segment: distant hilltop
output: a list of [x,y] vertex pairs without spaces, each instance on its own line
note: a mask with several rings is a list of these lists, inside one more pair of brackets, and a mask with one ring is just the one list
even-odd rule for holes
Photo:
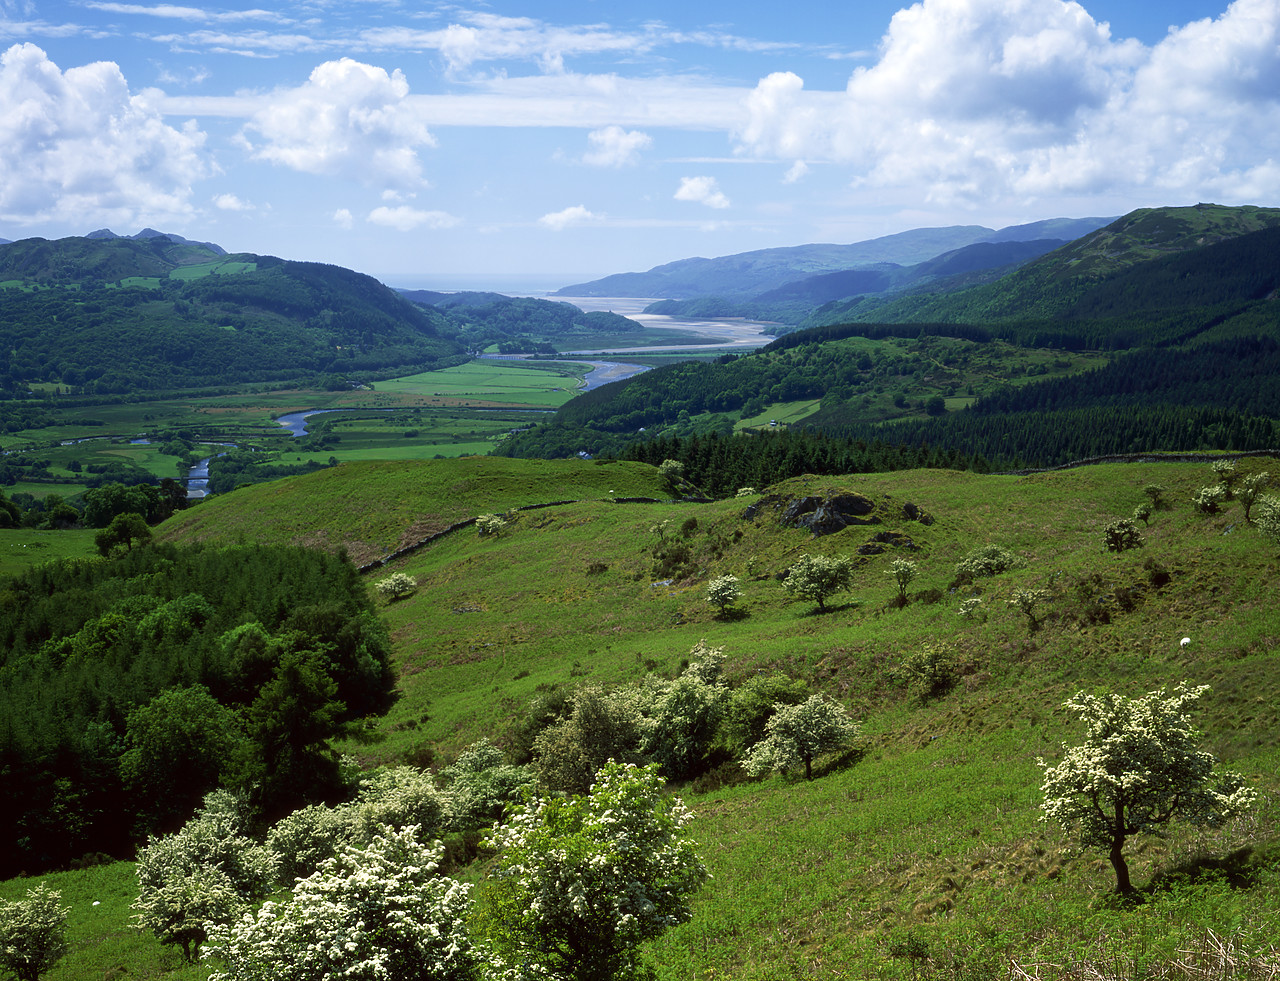
[[[215,243],[194,241],[173,233],[165,233],[149,227],[131,236],[123,236],[115,233],[109,229],[101,229],[88,233],[85,237],[91,239],[124,239],[141,240],[159,238],[167,238],[178,244],[195,245],[202,246],[219,255],[227,255],[227,251]],[[9,244],[1,240],[0,244]]]

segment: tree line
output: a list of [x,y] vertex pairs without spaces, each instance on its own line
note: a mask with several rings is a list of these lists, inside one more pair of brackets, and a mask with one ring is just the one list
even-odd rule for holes
[[250,546],[181,548],[160,544],[120,552],[109,561],[67,561],[44,565],[3,583],[0,596],[0,789],[8,805],[0,819],[0,834],[11,846],[0,859],[0,877],[60,866],[91,851],[126,855],[141,836],[175,827],[207,791],[221,785],[244,789],[261,815],[279,814],[333,791],[339,782],[338,762],[326,742],[354,719],[386,711],[392,688],[388,638],[349,560],[297,548]]

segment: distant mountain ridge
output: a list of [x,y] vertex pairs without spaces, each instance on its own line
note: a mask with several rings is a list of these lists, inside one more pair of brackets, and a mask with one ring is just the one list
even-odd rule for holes
[[566,286],[553,296],[616,296],[682,299],[711,296],[733,299],[754,298],[760,294],[812,276],[836,272],[891,266],[912,266],[974,244],[1053,239],[1069,241],[1111,222],[1112,218],[1058,218],[996,230],[978,225],[919,228],[848,245],[820,244],[758,250],[716,258],[690,258],[664,264],[644,272],[620,273],[589,282]]
[[168,238],[179,244],[202,246],[219,255],[226,255],[227,253],[221,246],[210,242],[197,242],[176,234],[161,232],[149,227],[131,236],[121,236],[108,229],[101,229],[88,233],[84,238],[95,239],[117,239],[124,238],[134,240],[141,240],[157,238]]

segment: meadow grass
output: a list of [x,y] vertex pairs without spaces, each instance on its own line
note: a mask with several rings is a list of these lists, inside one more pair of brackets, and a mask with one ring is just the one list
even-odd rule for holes
[[[819,761],[814,781],[780,776],[745,783],[727,773],[675,787],[696,812],[692,831],[713,878],[695,899],[693,920],[648,945],[659,980],[808,978],[1171,978],[1224,937],[1245,964],[1264,957],[1280,932],[1280,749],[1280,682],[1277,548],[1244,521],[1238,502],[1213,517],[1194,512],[1189,497],[1212,477],[1205,464],[1153,463],[1098,466],[1020,477],[941,471],[795,478],[754,499],[695,504],[668,500],[656,469],[639,464],[477,459],[354,464],[238,491],[170,519],[159,531],[170,540],[295,541],[374,557],[479,513],[508,512],[508,526],[495,538],[464,527],[368,575],[405,571],[419,582],[412,596],[378,606],[393,638],[400,697],[385,719],[371,720],[341,747],[367,765],[408,759],[443,763],[483,734],[504,742],[532,697],[553,689],[634,684],[650,674],[673,678],[699,639],[725,650],[725,676],[734,684],[762,671],[782,671],[841,701],[863,724],[856,745]],[[1137,694],[1182,681],[1211,684],[1195,715],[1205,745],[1260,790],[1259,808],[1225,827],[1201,831],[1176,825],[1165,838],[1134,839],[1126,849],[1139,896],[1119,903],[1106,856],[1083,851],[1039,819],[1040,758],[1053,761],[1080,734],[1063,701],[1080,689]],[[780,523],[781,504],[793,496],[860,493],[875,503],[878,521],[819,538]],[[852,589],[829,600],[826,613],[780,589],[779,575],[805,552],[856,556]],[[1144,485],[1164,484],[1171,507],[1154,513],[1139,550],[1106,552],[1101,528],[1145,500]],[[925,701],[905,681],[902,659],[925,644],[946,644],[955,666],[955,686]],[[999,544],[1019,557],[1017,568],[967,584],[955,583],[956,564],[978,545]],[[745,596],[723,615],[702,598],[709,577],[738,575]],[[888,566],[899,556],[918,563],[906,606],[898,606]],[[1008,602],[1023,587],[1048,591],[1035,625]],[[688,550],[678,569],[664,568],[657,553],[674,539]],[[905,536],[877,555],[859,551],[884,530]],[[959,616],[959,602],[976,595],[984,612],[969,621]],[[553,501],[576,502],[518,513],[512,507]],[[464,873],[482,885],[488,857]],[[905,520],[907,503],[925,511],[928,521]],[[659,503],[620,503],[623,497],[660,497]]]

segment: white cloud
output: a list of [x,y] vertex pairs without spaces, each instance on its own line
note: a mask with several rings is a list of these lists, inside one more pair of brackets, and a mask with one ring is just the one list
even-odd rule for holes
[[110,2],[88,2],[83,5],[88,8],[114,14],[150,16],[165,19],[204,21],[281,20],[279,15],[266,10],[254,9],[243,11],[217,11],[167,4],[146,5]]
[[250,205],[243,201],[237,196],[231,193],[225,193],[214,196],[213,201],[216,208],[220,210],[233,211],[243,211],[252,210]]
[[335,223],[344,229],[351,229],[354,224],[354,217],[351,211],[346,208],[340,208],[335,211],[332,217]]
[[179,129],[164,124],[152,92],[133,94],[117,65],[104,61],[62,71],[34,44],[17,44],[0,55],[0,217],[25,223],[57,219],[122,224],[153,223],[191,215],[192,182],[208,175],[212,169],[202,153],[206,135],[189,122]]
[[393,228],[405,232],[424,226],[433,229],[442,229],[452,227],[459,224],[459,219],[445,212],[421,210],[405,205],[393,207],[381,206],[370,212],[367,219],[370,223]]
[[1280,158],[1280,0],[1235,0],[1221,16],[1174,29],[1153,47],[1114,38],[1077,3],[1060,0],[922,0],[894,15],[875,64],[854,71],[842,95],[806,92],[798,75],[778,72],[762,79],[744,102],[749,120],[735,132],[740,151],[763,158],[825,160],[851,165],[856,184],[876,187],[927,188],[926,200],[945,203],[1021,201],[1062,193],[1137,195],[1158,188],[1165,197],[1236,198],[1280,193],[1275,164]]
[[730,202],[726,195],[719,189],[716,179],[708,176],[682,177],[680,186],[673,197],[677,200],[699,203],[715,209],[724,209],[730,207]]
[[274,92],[270,101],[262,105],[244,129],[266,141],[254,146],[246,135],[253,156],[308,173],[338,176],[370,183],[406,187],[424,183],[416,148],[436,145],[423,120],[406,102],[410,86],[398,69],[389,75],[384,69],[345,58],[319,65],[302,87]]
[[539,224],[556,231],[562,231],[566,228],[599,222],[601,218],[581,205],[568,207],[558,212],[547,214],[538,219]]
[[637,163],[641,151],[650,147],[653,141],[648,134],[636,130],[628,131],[619,126],[613,125],[587,133],[591,148],[583,157],[583,162],[594,166],[611,167],[620,167]]
[[806,162],[802,160],[796,160],[788,170],[783,178],[783,183],[790,184],[796,183],[803,179],[809,172],[809,168]]

